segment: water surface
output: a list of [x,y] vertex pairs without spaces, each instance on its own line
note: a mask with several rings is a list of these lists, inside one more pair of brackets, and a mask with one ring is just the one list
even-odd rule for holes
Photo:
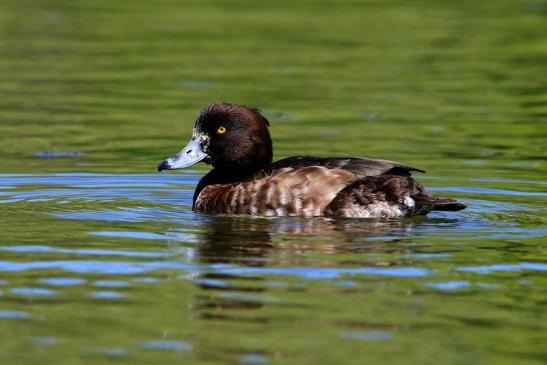
[[[547,3],[535,0],[482,2],[316,1],[267,3],[240,1],[0,1],[0,364],[142,363],[257,364],[543,364],[546,358],[547,212],[546,120]],[[179,150],[189,137],[194,116],[205,105],[219,99],[260,106],[271,122],[276,159],[296,154],[368,156],[395,160],[428,170],[416,177],[434,193],[466,202],[470,208],[460,212],[436,212],[425,218],[380,221],[202,216],[191,212],[192,193],[206,166],[175,173],[154,174],[156,163]]]

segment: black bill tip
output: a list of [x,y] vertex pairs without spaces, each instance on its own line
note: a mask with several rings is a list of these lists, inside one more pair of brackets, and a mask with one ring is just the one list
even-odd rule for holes
[[160,172],[163,170],[169,170],[170,168],[170,166],[166,159],[165,161],[160,162],[157,166],[157,171]]

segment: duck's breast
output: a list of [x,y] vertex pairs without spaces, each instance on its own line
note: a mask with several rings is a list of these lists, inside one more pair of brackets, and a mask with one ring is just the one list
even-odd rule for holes
[[301,168],[286,167],[275,171],[270,175],[247,181],[231,184],[216,184],[207,186],[196,199],[195,208],[197,212],[212,214],[245,214],[265,216],[303,216],[307,217],[323,215],[324,209],[347,184],[355,180],[355,175],[350,172],[339,169],[330,169],[320,166],[310,166]]

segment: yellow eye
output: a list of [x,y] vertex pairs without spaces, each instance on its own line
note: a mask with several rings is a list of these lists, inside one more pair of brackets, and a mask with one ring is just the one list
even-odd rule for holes
[[217,128],[217,133],[219,134],[223,134],[227,131],[225,127],[223,126],[221,126]]

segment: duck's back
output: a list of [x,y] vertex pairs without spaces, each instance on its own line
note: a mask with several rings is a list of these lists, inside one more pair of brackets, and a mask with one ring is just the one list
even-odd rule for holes
[[408,176],[414,171],[425,173],[425,171],[420,169],[388,160],[374,159],[359,157],[349,157],[327,158],[308,156],[295,156],[277,161],[264,169],[265,174],[285,167],[289,167],[295,169],[312,166],[321,166],[330,169],[339,169],[351,172],[357,178],[362,178],[368,176],[375,176],[387,174],[391,175]]

